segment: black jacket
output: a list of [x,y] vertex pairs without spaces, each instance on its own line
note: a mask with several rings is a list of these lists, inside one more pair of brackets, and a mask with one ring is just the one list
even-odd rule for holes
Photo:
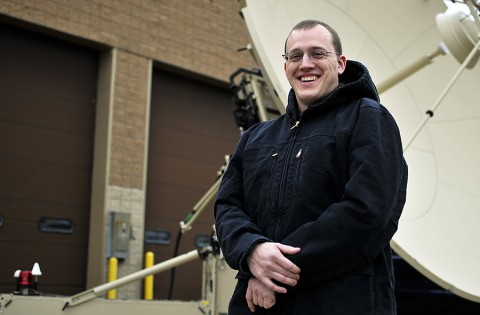
[[299,283],[285,295],[277,295],[277,304],[267,314],[395,314],[394,281],[389,242],[396,230],[406,197],[407,167],[403,155],[399,131],[393,117],[379,102],[378,94],[366,68],[358,62],[348,61],[346,70],[340,77],[340,84],[335,90],[299,115],[293,89],[290,93],[286,114],[275,120],[255,125],[243,134],[225,172],[215,205],[216,228],[219,241],[227,262],[233,268],[239,270],[239,281],[230,305],[230,315],[251,314],[246,307],[245,293],[247,280],[251,275],[245,260],[256,243],[270,241],[300,247],[302,252],[289,258],[302,269]]

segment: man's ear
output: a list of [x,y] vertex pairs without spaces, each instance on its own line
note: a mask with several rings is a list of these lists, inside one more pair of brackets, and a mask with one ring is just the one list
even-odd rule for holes
[[345,71],[346,67],[347,60],[345,56],[343,55],[342,55],[338,57],[337,66],[338,70],[338,74],[342,74]]

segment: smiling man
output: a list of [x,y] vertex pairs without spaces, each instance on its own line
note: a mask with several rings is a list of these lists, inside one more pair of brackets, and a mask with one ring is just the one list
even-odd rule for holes
[[400,134],[393,117],[379,102],[378,94],[366,68],[360,62],[346,61],[337,32],[327,24],[314,20],[305,20],[296,25],[287,38],[285,45],[285,74],[291,86],[286,114],[275,120],[258,124],[244,132],[222,180],[215,206],[217,236],[226,259],[231,267],[238,270],[238,281],[229,306],[229,314],[325,314],[329,315],[396,314],[392,255],[389,243],[396,230],[406,197],[407,166],[403,156]]
[[[342,50],[339,38],[334,30],[329,31],[325,26],[331,28],[327,25],[317,24],[309,30],[299,29],[294,29],[290,34],[286,42],[285,48],[289,50],[284,55],[286,62],[284,66],[287,79],[295,92],[298,106],[301,111],[305,110],[311,104],[318,101],[331,92],[339,85],[339,75],[345,71],[346,63],[346,57],[342,55]],[[337,37],[335,42],[332,37]]]

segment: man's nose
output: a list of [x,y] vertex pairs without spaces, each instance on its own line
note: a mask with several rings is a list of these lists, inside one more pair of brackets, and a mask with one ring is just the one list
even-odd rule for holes
[[314,67],[314,65],[310,58],[310,56],[306,53],[304,53],[301,62],[300,67],[303,68],[307,68]]

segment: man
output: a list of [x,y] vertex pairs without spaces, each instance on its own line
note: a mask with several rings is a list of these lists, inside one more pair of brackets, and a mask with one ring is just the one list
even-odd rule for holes
[[287,38],[285,45],[285,74],[291,86],[286,114],[275,120],[261,123],[244,132],[224,174],[215,205],[216,231],[223,253],[229,265],[238,271],[238,282],[229,306],[229,314],[325,314],[329,315],[396,314],[392,260],[389,243],[396,230],[406,197],[407,167],[403,154],[399,131],[393,117],[379,102],[378,94],[366,68],[360,62],[346,61],[338,34],[328,25],[320,21],[306,20],[296,25]]

